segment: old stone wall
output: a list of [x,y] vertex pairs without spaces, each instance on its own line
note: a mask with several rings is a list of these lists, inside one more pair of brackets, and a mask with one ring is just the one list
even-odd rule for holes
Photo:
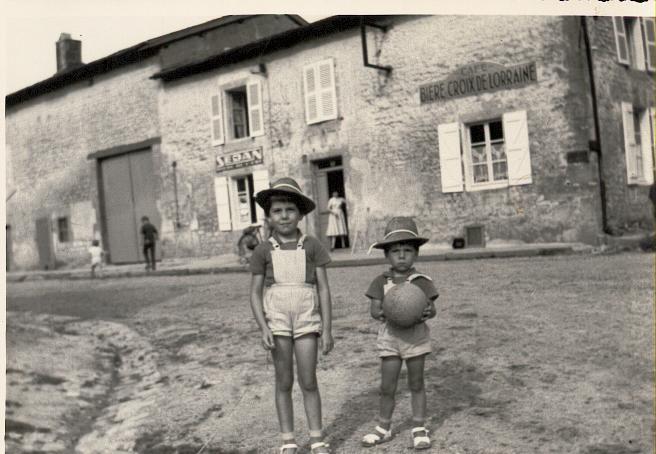
[[598,97],[599,118],[601,138],[603,174],[606,186],[609,228],[616,233],[630,232],[639,228],[651,228],[653,221],[648,193],[649,187],[642,185],[629,185],[627,181],[621,102],[627,102],[644,109],[654,106],[654,74],[618,63],[612,17],[588,18],[594,63],[594,68]]
[[[17,191],[7,203],[7,220],[12,232],[12,260],[15,268],[33,268],[38,265],[35,220],[45,216],[50,219],[53,227],[53,246],[58,265],[72,265],[90,262],[87,251],[92,239],[100,237],[96,161],[87,159],[88,154],[115,146],[139,142],[160,135],[156,98],[157,82],[149,78],[157,69],[153,60],[122,68],[38,97],[6,109],[6,142],[11,154],[12,187]],[[57,236],[57,217],[68,217],[71,241],[60,243]]]

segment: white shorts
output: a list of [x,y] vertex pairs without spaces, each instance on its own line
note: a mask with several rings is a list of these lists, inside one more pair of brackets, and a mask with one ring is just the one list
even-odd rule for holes
[[265,291],[263,306],[267,325],[274,335],[284,336],[296,338],[311,333],[321,334],[321,319],[319,311],[318,296],[314,285],[306,284],[274,284]]

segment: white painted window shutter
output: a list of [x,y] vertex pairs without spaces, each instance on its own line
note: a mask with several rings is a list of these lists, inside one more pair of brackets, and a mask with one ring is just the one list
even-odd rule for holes
[[612,18],[614,30],[617,54],[618,62],[628,65],[630,64],[628,49],[628,42],[623,17],[616,16]]
[[249,119],[249,131],[251,137],[260,136],[264,134],[263,117],[263,104],[261,94],[261,84],[259,81],[255,81],[247,84],[247,90],[248,109]]
[[653,145],[651,130],[651,109],[649,109],[644,111],[644,113],[640,119],[641,149],[643,166],[643,179],[645,183],[649,184],[653,183],[653,152],[652,143]]
[[328,59],[320,62],[305,66],[303,70],[303,81],[305,102],[306,122],[310,124],[337,118],[337,103],[335,82],[334,59]]
[[311,124],[318,121],[319,108],[318,103],[318,87],[316,81],[316,65],[309,65],[304,67],[303,72],[303,81],[305,101],[306,124]]
[[528,131],[527,112],[522,110],[503,114],[502,118],[508,170],[508,181],[510,186],[528,184],[532,184],[532,173]]
[[[253,193],[254,195],[261,191],[269,188],[269,175],[267,169],[253,171]],[[256,210],[258,222],[264,220],[265,216],[263,209],[258,205],[256,203]]]
[[214,178],[217,211],[219,230],[222,231],[231,231],[232,227],[230,205],[229,182],[229,178],[222,176]]
[[625,154],[627,178],[627,183],[634,183],[638,177],[635,168],[636,166],[634,154],[635,150],[635,137],[633,115],[633,107],[631,103],[622,102],[621,104]]
[[644,35],[645,50],[646,66],[648,70],[652,71],[656,71],[656,47],[655,28],[656,20],[653,18],[643,18],[643,31]]
[[219,93],[211,96],[210,110],[211,128],[212,145],[219,145],[224,143],[224,137],[222,99],[221,93]]
[[627,43],[634,46],[635,62],[635,67],[640,70],[646,70],[645,61],[645,49],[643,44],[641,20],[637,19],[632,21],[631,25],[632,29],[633,43]]
[[328,120],[337,118],[337,109],[334,67],[333,59],[328,59],[317,64],[318,85],[320,91],[319,95],[320,105],[320,110],[319,117],[323,120]]
[[448,124],[442,124],[438,125],[438,140],[440,167],[442,189],[443,193],[459,192],[463,191],[463,180],[461,154],[460,130],[459,123],[450,123]]

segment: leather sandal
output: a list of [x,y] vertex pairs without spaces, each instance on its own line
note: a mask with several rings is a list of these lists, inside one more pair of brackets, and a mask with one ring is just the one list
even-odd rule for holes
[[310,448],[312,454],[328,454],[330,453],[328,444],[322,441],[311,444]]
[[363,447],[372,447],[386,442],[392,440],[392,434],[391,430],[386,430],[379,426],[375,426],[375,433],[366,434],[363,438],[362,443]]
[[[428,437],[429,431],[424,427],[416,427],[411,430],[413,441],[413,445],[415,450],[420,450],[429,449],[432,444],[430,438]],[[417,435],[415,434],[423,432],[423,435]]]
[[[296,453],[298,449],[298,445],[294,443],[286,443],[288,444],[283,444],[280,449],[280,454],[296,454]],[[291,450],[293,449],[295,451],[285,453],[284,451],[287,450]]]

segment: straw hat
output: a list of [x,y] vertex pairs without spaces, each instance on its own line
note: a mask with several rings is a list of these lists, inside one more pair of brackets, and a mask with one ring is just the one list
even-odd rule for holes
[[303,193],[298,184],[294,179],[287,177],[283,177],[270,184],[270,188],[261,191],[256,194],[255,200],[266,212],[268,205],[269,207],[271,197],[275,195],[281,195],[289,197],[295,201],[298,207],[300,212],[304,215],[314,210],[317,205],[310,198]]
[[385,233],[383,239],[372,244],[371,248],[383,249],[387,246],[395,243],[404,242],[414,243],[418,247],[429,241],[428,239],[419,236],[417,227],[413,219],[409,217],[395,217],[389,221],[385,229]]

